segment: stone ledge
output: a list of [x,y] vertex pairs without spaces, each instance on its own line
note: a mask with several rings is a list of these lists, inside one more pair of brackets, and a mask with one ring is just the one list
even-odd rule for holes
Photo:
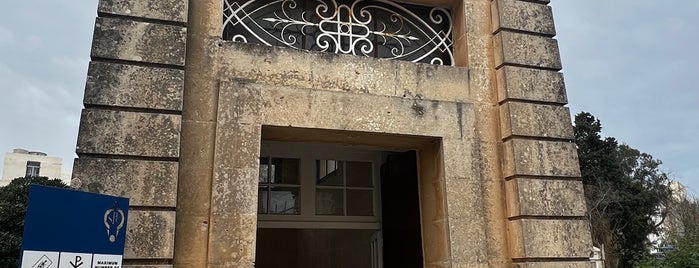
[[186,27],[140,22],[122,19],[110,18],[97,18],[96,20],[92,46],[91,57],[133,61],[161,64],[184,66],[185,56]]
[[504,139],[511,136],[543,137],[548,138],[573,139],[573,129],[571,123],[570,113],[568,107],[550,105],[514,102],[507,102],[500,106],[501,126],[501,137]]
[[584,220],[552,220],[530,219],[522,219],[508,222],[508,228],[510,233],[511,241],[510,245],[512,258],[588,258],[589,256],[592,244],[589,226],[588,222]]
[[90,104],[123,107],[140,108],[164,110],[181,111],[184,82],[184,70],[138,66],[92,61],[89,66],[84,98],[84,104]]
[[149,161],[116,159],[88,158],[82,157],[75,159],[71,186],[83,191],[120,196],[130,198],[130,206],[136,206],[175,207],[176,203],[178,162]]
[[496,32],[502,28],[535,33],[552,37],[556,35],[554,21],[551,7],[537,3],[515,0],[496,0],[491,2],[493,14],[493,32]]
[[128,16],[140,17],[144,18],[178,22],[187,22],[187,0],[139,0],[99,0],[98,12],[105,13]]
[[505,190],[507,198],[507,217],[530,216],[565,216],[569,217],[580,216],[584,216],[586,212],[586,208],[582,182],[574,180],[556,180],[523,178],[515,178],[505,183]]
[[546,141],[523,139],[516,138],[503,143],[503,173],[505,178],[517,175],[564,177],[579,177],[581,176],[575,143],[569,142]]
[[244,123],[251,124],[260,122],[265,125],[278,126],[290,126],[304,128],[320,128],[351,131],[387,133],[400,133],[404,135],[412,135],[464,139],[472,138],[474,134],[473,124],[475,112],[473,104],[464,103],[381,96],[363,94],[285,87],[247,83],[236,81],[221,81],[218,120],[219,125]]
[[168,114],[156,114],[94,109],[86,109],[82,111],[76,150],[77,153],[123,155],[150,157],[165,157],[174,158],[179,156],[181,116]]
[[400,61],[312,51],[303,51],[290,48],[228,42],[223,42],[220,49],[216,48],[211,53],[218,53],[221,59],[221,76],[231,79],[236,78],[244,79],[253,83],[314,89],[318,90],[369,94],[375,95],[464,102],[473,98],[469,85],[469,70],[466,68]]
[[175,216],[177,214],[173,211],[129,211],[128,217],[126,243],[124,253],[124,259],[172,259],[174,248]]
[[126,268],[171,268],[174,266],[172,265],[167,264],[159,265],[151,265],[133,264],[125,264],[121,267]]
[[587,261],[564,262],[564,261],[552,261],[548,262],[530,262],[518,263],[514,264],[514,268],[591,268],[591,262]]
[[559,72],[510,66],[504,66],[497,70],[498,100],[500,102],[507,100],[525,100],[563,104],[567,104],[567,99],[563,74]]
[[494,42],[495,60],[496,66],[500,66],[504,64],[509,64],[527,66],[557,70],[562,69],[557,40],[552,38],[534,35],[504,31],[500,31],[494,37]]

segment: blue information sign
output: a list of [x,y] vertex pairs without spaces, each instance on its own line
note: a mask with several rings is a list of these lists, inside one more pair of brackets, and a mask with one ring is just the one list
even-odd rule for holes
[[23,235],[21,268],[117,268],[121,266],[124,249],[129,202],[127,198],[117,197],[44,186],[31,185]]

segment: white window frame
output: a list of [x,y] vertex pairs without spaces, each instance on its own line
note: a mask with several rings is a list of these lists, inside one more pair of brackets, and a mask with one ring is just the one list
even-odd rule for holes
[[[41,164],[41,162],[35,161],[27,161],[26,166],[25,173],[25,177],[36,177],[40,176]],[[35,164],[37,165],[32,165]],[[30,171],[31,168],[31,173]]]
[[[266,141],[261,143],[260,157],[285,158],[300,159],[300,202],[301,206],[300,215],[265,214],[258,214],[258,228],[288,228],[311,229],[380,229],[380,168],[382,161],[382,151],[374,148],[360,148],[347,146],[324,144]],[[373,216],[345,216],[315,215],[316,167],[316,160],[331,160],[348,161],[371,162],[373,169]]]

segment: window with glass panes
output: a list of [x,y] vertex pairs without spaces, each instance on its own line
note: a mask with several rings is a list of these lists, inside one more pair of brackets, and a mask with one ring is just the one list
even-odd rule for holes
[[41,163],[39,162],[31,161],[27,161],[26,166],[25,178],[26,177],[38,177],[40,174],[40,167]]
[[373,203],[374,189],[372,173],[373,168],[371,162],[346,161],[334,160],[316,160],[316,176],[315,203],[316,215],[362,216],[373,216]]
[[381,153],[376,151],[358,150],[343,151],[327,150],[325,146],[306,146],[290,143],[274,143],[273,150],[263,149],[259,162],[258,199],[258,219],[266,221],[325,222],[353,222],[378,223],[379,214],[378,178]]
[[290,215],[300,214],[300,205],[299,201],[300,189],[299,159],[282,158],[264,157],[260,157],[258,200],[258,213],[263,214],[292,214]]

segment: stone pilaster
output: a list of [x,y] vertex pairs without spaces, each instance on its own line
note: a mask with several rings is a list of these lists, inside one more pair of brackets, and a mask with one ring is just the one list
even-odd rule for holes
[[589,250],[591,245],[589,225],[585,217],[586,209],[576,149],[572,142],[573,134],[569,110],[564,106],[567,102],[560,61],[551,8],[546,1],[492,0],[494,55],[497,76],[498,100],[500,111],[500,129],[503,146],[502,171],[505,187],[510,255],[515,267],[588,267]]
[[144,1],[126,0],[100,0],[98,8],[98,16],[95,23],[91,57],[83,102],[85,108],[82,113],[76,152],[78,156],[74,164],[73,185],[80,190],[126,197],[130,198],[130,213],[123,267],[171,267],[173,258],[178,175],[180,150],[180,129],[182,124],[187,8],[187,0]]
[[[212,238],[211,234],[215,232],[214,228],[220,224],[212,218],[212,192],[215,187],[213,175],[215,170],[214,160],[218,98],[219,89],[214,50],[221,41],[223,0],[190,0],[187,14],[188,22],[186,61],[182,119],[182,142],[178,180],[177,217],[175,234],[174,266],[178,268],[218,267],[210,261]],[[237,224],[232,221],[227,224]]]

